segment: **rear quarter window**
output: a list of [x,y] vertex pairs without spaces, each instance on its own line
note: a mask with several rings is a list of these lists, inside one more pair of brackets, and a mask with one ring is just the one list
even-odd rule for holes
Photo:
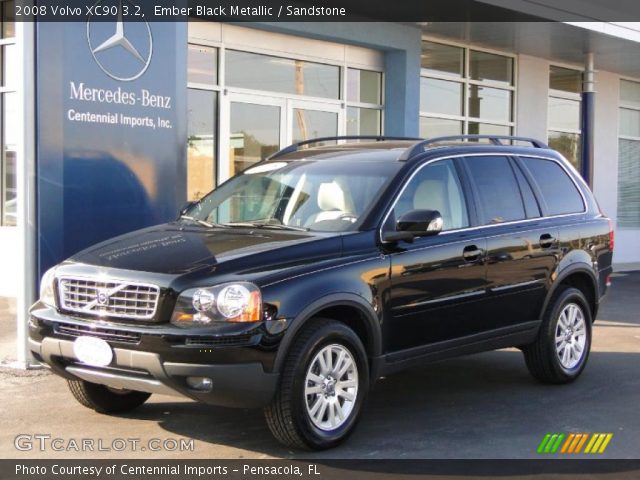
[[585,208],[582,198],[575,184],[566,171],[556,161],[527,157],[520,157],[533,177],[538,187],[544,198],[548,211],[548,215],[558,215],[584,212]]

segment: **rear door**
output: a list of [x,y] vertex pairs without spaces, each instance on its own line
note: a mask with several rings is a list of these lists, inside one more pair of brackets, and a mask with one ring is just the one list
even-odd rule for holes
[[533,321],[537,320],[549,280],[559,254],[559,229],[554,222],[542,217],[542,209],[526,175],[515,159],[505,156],[492,155],[465,158],[465,166],[471,180],[478,212],[478,224],[487,239],[487,314],[483,321],[488,329],[509,333],[534,326]]

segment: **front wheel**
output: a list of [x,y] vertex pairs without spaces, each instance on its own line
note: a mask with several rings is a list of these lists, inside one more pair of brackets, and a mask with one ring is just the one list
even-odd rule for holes
[[297,337],[285,362],[278,391],[273,401],[264,411],[267,423],[274,436],[285,445],[296,448],[317,450],[330,448],[344,441],[352,432],[358,420],[367,392],[369,382],[367,357],[361,341],[353,331],[342,323],[327,319],[314,319]]
[[67,380],[68,386],[75,399],[84,406],[100,413],[121,413],[129,411],[136,408],[141,405],[150,397],[150,393],[128,390],[124,390],[116,389],[82,380]]
[[571,287],[567,287],[558,292],[552,299],[545,315],[537,338],[535,342],[523,348],[526,364],[532,376],[545,383],[559,384],[572,382],[579,376],[585,367],[589,354],[591,345],[592,321],[591,310],[583,293],[579,290]]

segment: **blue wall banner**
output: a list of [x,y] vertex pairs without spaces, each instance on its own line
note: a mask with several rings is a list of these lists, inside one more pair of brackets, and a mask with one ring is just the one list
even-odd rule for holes
[[186,197],[186,77],[187,27],[185,22],[129,22],[116,15],[110,20],[61,23],[37,23],[37,129],[36,133],[39,273],[89,245],[126,232],[173,219]]

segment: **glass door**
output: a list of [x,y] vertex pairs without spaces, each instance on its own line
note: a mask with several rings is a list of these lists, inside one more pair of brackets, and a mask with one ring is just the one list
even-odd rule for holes
[[286,118],[286,100],[265,96],[233,93],[229,93],[225,104],[227,112],[222,113],[224,119],[228,122],[226,128],[222,128],[222,158],[220,168],[220,182],[238,173],[279,150],[286,140],[285,132]]
[[222,182],[272,154],[289,144],[315,138],[340,135],[344,135],[344,110],[340,104],[319,102],[233,92],[227,92],[221,106],[221,128],[219,181]]
[[288,125],[289,129],[288,143],[295,143],[315,138],[344,135],[344,131],[343,110],[339,104],[331,104],[319,102],[296,100],[288,100],[287,108],[289,120]]

